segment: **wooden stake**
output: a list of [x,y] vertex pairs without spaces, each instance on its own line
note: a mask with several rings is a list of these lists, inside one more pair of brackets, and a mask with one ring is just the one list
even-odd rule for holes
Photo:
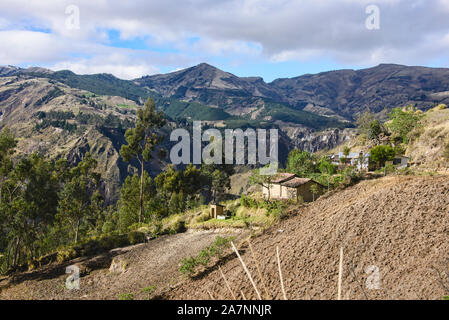
[[248,237],[247,241],[249,245],[250,250],[252,255],[253,260],[256,265],[259,277],[260,277],[267,299],[272,299],[272,298],[268,291],[266,287],[265,282],[260,269],[258,262],[256,258],[249,238]]
[[237,300],[232,290],[231,289],[229,284],[226,278],[225,277],[224,273],[223,273],[221,268],[219,265],[219,270],[223,279],[224,279],[226,285],[229,291],[230,292],[233,299],[233,300]]
[[231,244],[234,251],[236,252],[237,256],[242,264],[243,267],[248,277],[256,292],[257,296],[259,300],[262,300],[258,289],[257,288],[250,273],[245,264],[234,244],[231,240]]
[[277,257],[278,267],[282,291],[284,300],[288,300],[287,299],[283,282],[281,267],[280,262],[279,252],[279,248],[278,246],[276,247]]
[[209,295],[212,300],[215,300],[213,296],[212,295],[208,289],[207,291]]
[[340,250],[340,255],[339,268],[338,283],[338,287],[337,300],[341,300],[341,296],[342,290],[341,291],[342,283],[343,263],[343,247],[341,247]]
[[247,300],[242,290],[240,291],[242,296],[243,300]]

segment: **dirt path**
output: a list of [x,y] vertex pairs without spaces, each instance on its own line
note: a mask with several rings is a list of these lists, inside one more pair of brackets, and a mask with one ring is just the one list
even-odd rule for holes
[[[449,293],[443,289],[440,280],[445,281],[449,288],[449,276],[438,277],[438,272],[449,272],[449,180],[447,176],[437,177],[398,177],[367,181],[330,196],[297,211],[295,216],[270,229],[264,234],[251,240],[253,247],[270,295],[278,300],[282,297],[276,257],[276,245],[280,250],[282,270],[288,299],[335,299],[337,295],[338,264],[340,247],[344,247],[342,298],[347,299],[440,299]],[[208,291],[218,298],[229,299],[230,295],[217,269],[204,279],[186,282],[170,292],[169,299],[209,299]],[[222,266],[233,292],[241,298],[240,289],[248,299],[255,299],[256,295],[239,261],[235,258]],[[261,292],[265,292],[249,250],[243,245],[241,253]],[[377,270],[380,281],[376,284]]]
[[[169,236],[165,236],[151,241],[147,244],[142,244],[122,249],[115,257],[115,261],[121,261],[117,264],[126,266],[125,271],[116,273],[108,272],[112,257],[97,257],[95,262],[102,268],[90,272],[85,270],[87,265],[87,270],[93,264],[90,260],[89,263],[76,261],[53,268],[48,268],[23,275],[21,281],[7,288],[5,283],[0,282],[0,289],[4,286],[0,294],[0,299],[118,299],[120,294],[132,293],[135,299],[146,299],[147,295],[141,292],[143,288],[155,285],[157,289],[154,294],[157,296],[169,290],[171,286],[178,284],[182,279],[179,269],[179,264],[182,258],[197,254],[201,250],[212,243],[218,235],[223,236],[230,236],[232,233],[203,231],[201,232],[190,232]],[[71,263],[81,267],[80,290],[69,290],[65,288],[65,281],[68,276],[65,272],[65,267]]]

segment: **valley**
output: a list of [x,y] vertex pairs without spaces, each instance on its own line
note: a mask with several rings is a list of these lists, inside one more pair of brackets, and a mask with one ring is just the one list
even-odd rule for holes
[[[134,300],[159,299],[257,299],[256,294],[230,244],[235,244],[266,299],[282,299],[275,250],[280,249],[280,265],[285,275],[284,282],[288,299],[336,299],[339,251],[344,248],[343,297],[349,300],[417,299],[434,300],[446,296],[449,222],[449,149],[448,69],[385,65],[363,70],[340,70],[265,83],[261,78],[241,78],[204,63],[194,67],[162,75],[147,76],[132,80],[122,80],[108,74],[78,75],[70,71],[53,71],[41,68],[0,67],[0,158],[1,252],[0,299]],[[313,194],[312,203],[300,198],[266,199],[261,191],[273,181],[263,177],[258,167],[208,164],[173,166],[163,152],[174,145],[168,140],[172,130],[181,128],[191,132],[193,121],[202,121],[203,127],[219,129],[279,129],[279,160],[282,174],[295,174],[297,182],[309,179],[320,189],[305,191]],[[371,153],[380,149],[373,170],[366,172],[345,158],[351,154]],[[80,269],[80,290],[69,290],[66,285],[68,266]],[[365,285],[371,278],[367,269],[380,271],[380,287],[369,291]],[[408,158],[406,168],[399,169],[393,165],[394,156]],[[48,209],[36,203],[42,200],[38,191],[49,197]],[[222,217],[212,213],[211,204],[223,207]],[[222,281],[225,276],[232,290]],[[143,147],[133,139],[142,139]]]

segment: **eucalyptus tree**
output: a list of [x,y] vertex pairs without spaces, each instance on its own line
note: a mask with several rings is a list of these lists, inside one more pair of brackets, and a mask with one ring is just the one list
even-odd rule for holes
[[152,157],[152,153],[157,145],[161,143],[164,137],[164,136],[158,133],[158,129],[162,128],[165,125],[166,121],[162,112],[156,110],[155,102],[149,97],[143,107],[137,111],[137,121],[135,127],[127,130],[125,134],[125,137],[127,144],[121,147],[120,154],[124,161],[129,162],[136,158],[140,165],[140,182],[139,205],[139,223],[142,222],[144,214],[144,177],[145,165]]

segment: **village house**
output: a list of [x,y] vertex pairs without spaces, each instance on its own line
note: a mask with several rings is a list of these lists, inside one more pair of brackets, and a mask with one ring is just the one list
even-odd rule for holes
[[[301,178],[291,173],[280,173],[273,179],[268,187],[263,187],[262,191],[264,198],[268,199],[269,196],[271,200],[272,199],[286,199],[284,200],[292,199],[296,201],[312,202],[318,198],[322,194],[325,187],[311,179],[305,178]],[[312,187],[314,184],[316,187],[316,193],[312,192]]]
[[410,158],[405,156],[396,156],[393,161],[393,165],[398,169],[403,169],[408,167],[408,164],[410,160]]
[[[369,171],[374,169],[375,165],[371,160],[370,153],[356,152],[351,152],[346,157],[342,151],[340,153],[331,157],[332,163],[336,165],[343,165],[356,167],[359,171],[365,170]],[[341,160],[344,159],[344,161]]]
[[[330,160],[332,161],[332,164],[339,165],[353,166],[354,167],[361,171],[364,170],[368,171],[372,171],[376,169],[376,163],[371,160],[370,153],[356,152],[349,153],[346,157],[342,151],[338,154],[330,156]],[[409,158],[405,156],[401,155],[396,155],[393,161],[393,164],[396,168],[401,169],[408,167]]]

